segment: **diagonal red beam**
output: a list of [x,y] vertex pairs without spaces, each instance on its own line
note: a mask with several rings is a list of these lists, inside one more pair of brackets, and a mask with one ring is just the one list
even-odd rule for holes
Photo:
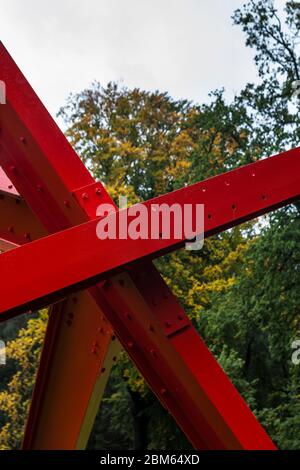
[[[90,286],[110,276],[117,271],[134,262],[147,258],[154,258],[177,248],[184,240],[178,240],[171,236],[169,239],[126,239],[113,239],[99,240],[96,235],[98,220],[94,220],[81,225],[48,237],[44,238],[5,254],[0,259],[0,270],[7,273],[1,287],[5,294],[0,299],[0,313],[4,316],[49,303],[63,297],[68,293]],[[176,203],[183,207],[184,204],[205,204],[205,235],[209,236],[297,199],[300,193],[300,152],[298,148],[283,154],[251,164],[146,202],[144,206],[148,209],[149,218],[151,213],[151,206],[165,204],[169,206]],[[34,259],[34,269],[28,279],[24,279],[23,272],[25,266],[29,266]],[[56,266],[50,263],[54,258],[60,261]],[[254,178],[255,184],[250,185]],[[114,218],[115,213],[109,217]]]
[[[6,209],[0,213],[0,230],[3,225],[3,238],[19,244],[38,238],[38,234],[31,223],[32,211],[44,228],[44,235],[87,221],[90,217],[73,196],[73,192],[78,188],[94,185],[93,179],[42,104],[4,47],[0,43],[0,77],[6,82],[7,104],[0,107],[0,156],[1,162],[12,183],[23,196],[21,216],[6,194],[2,208]],[[96,410],[95,405],[102,396],[108,376],[99,377],[99,370],[105,366],[109,370],[117,350],[115,346],[116,341],[111,342],[112,331],[105,319],[103,313],[90,294],[83,292],[77,296],[54,306],[50,310],[47,330],[24,439],[24,448],[75,448],[84,446],[88,438],[87,428],[91,428],[93,416],[90,411],[89,403],[93,402],[95,416]],[[9,230],[8,237],[6,232],[8,220],[13,221],[13,231]],[[101,347],[92,354],[93,344],[101,341]],[[78,374],[81,370],[84,378],[78,385]],[[6,192],[7,179],[3,176],[3,188]],[[85,314],[89,314],[89,323],[85,321]],[[67,395],[73,399],[66,401],[63,395]],[[102,191],[101,197],[105,198],[106,191]],[[99,395],[94,400],[94,390]],[[82,335],[79,346],[78,335]],[[103,186],[98,183],[97,190]],[[100,334],[103,328],[105,335]],[[27,229],[22,231],[25,224]],[[22,234],[26,234],[26,241]]]
[[[178,301],[166,287],[157,272],[146,264],[137,266],[130,276],[124,273],[109,280],[105,285],[105,295],[110,307],[109,318],[117,333],[122,332],[120,340],[162,403],[173,415],[178,424],[186,433],[195,448],[202,449],[265,449],[274,450],[275,446],[255,418],[226,375],[216,361],[186,316]],[[143,291],[143,296],[136,294]],[[153,297],[153,287],[156,293]]]

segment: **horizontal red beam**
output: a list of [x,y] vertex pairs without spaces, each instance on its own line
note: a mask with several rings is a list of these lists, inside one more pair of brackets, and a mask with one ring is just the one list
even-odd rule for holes
[[[173,238],[152,240],[127,240],[113,239],[99,240],[96,236],[97,219],[34,242],[5,254],[0,259],[0,270],[6,274],[1,286],[3,293],[0,297],[0,313],[5,317],[13,313],[26,311],[61,298],[69,292],[90,286],[114,273],[129,264],[147,257],[154,258],[164,253],[175,249],[180,245],[180,241]],[[257,162],[146,202],[145,206],[150,209],[151,204],[205,204],[205,236],[211,235],[299,198],[300,190],[300,149],[295,149],[280,155]]]

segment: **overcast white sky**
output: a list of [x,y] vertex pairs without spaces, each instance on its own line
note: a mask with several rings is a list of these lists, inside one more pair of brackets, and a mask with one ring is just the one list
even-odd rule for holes
[[[256,73],[252,58],[254,54],[244,46],[244,37],[240,28],[232,26],[231,16],[234,10],[243,4],[244,0],[46,0],[0,0],[0,37],[53,116],[63,104],[69,93],[79,91],[88,86],[95,79],[104,84],[112,80],[118,80],[130,87],[137,86],[146,89],[167,91],[176,98],[188,98],[200,102],[207,101],[209,91],[225,86],[229,97],[242,88],[247,82],[256,80]],[[286,1],[278,0],[277,5],[282,6]]]

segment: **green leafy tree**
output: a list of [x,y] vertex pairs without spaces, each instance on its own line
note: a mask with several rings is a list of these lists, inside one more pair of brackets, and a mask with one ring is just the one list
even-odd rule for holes
[[43,311],[33,316],[17,333],[15,338],[8,341],[6,348],[6,353],[8,360],[11,374],[7,381],[6,387],[0,391],[0,450],[6,450],[19,448],[22,441],[25,423],[29,407],[42,344],[44,339],[47,321],[47,312]]

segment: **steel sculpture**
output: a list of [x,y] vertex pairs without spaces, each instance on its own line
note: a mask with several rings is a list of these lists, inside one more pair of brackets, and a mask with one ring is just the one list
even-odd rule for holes
[[[1,284],[0,289],[0,317],[2,321],[17,315],[50,305],[49,320],[23,443],[23,449],[81,449],[85,447],[113,364],[122,345],[138,368],[163,406],[167,408],[196,449],[276,449],[275,445],[261,426],[206,346],[168,286],[152,263],[153,259],[178,248],[186,241],[170,237],[146,240],[99,240],[96,236],[97,223],[96,210],[100,203],[113,203],[103,185],[94,180],[40,101],[2,44],[0,48],[0,79],[6,85],[6,102],[0,105],[0,247],[3,252],[0,257]],[[205,204],[205,238],[298,199],[300,195],[300,149],[294,149],[277,156],[262,160],[146,202],[147,207],[154,203]]]

